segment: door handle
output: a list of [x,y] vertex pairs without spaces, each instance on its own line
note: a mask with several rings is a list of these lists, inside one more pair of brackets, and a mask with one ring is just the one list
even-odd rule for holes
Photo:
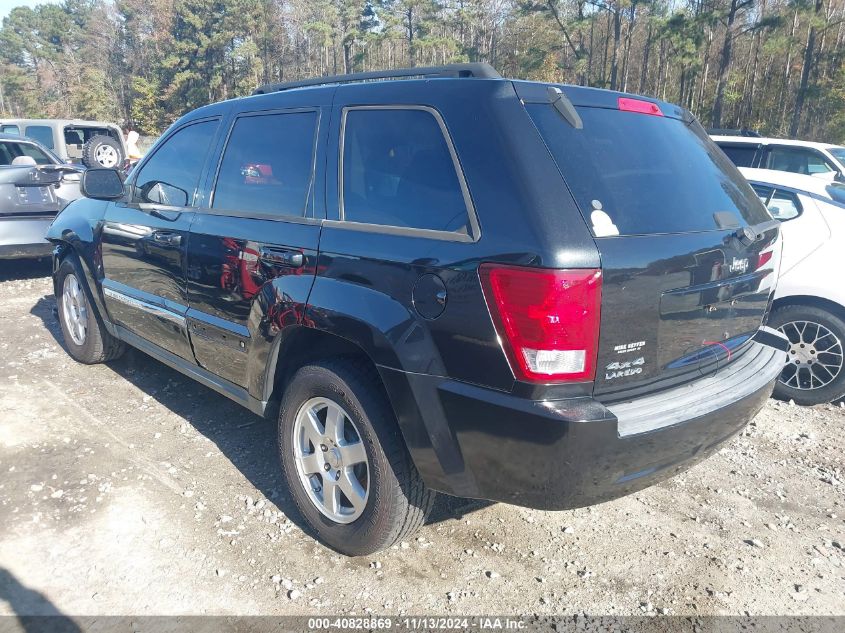
[[260,250],[260,256],[262,260],[272,264],[295,268],[301,268],[305,262],[304,253],[297,251],[285,250],[262,247]]
[[181,245],[182,238],[181,234],[168,232],[157,231],[153,233],[153,240],[158,243],[164,244],[170,246],[177,246]]

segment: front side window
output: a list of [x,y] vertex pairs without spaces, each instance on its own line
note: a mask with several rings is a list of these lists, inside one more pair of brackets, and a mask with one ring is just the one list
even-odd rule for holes
[[54,149],[53,132],[52,128],[48,126],[38,125],[28,125],[25,130],[25,136],[26,136],[39,142],[46,147],[50,149]]
[[430,230],[468,235],[469,219],[466,201],[453,158],[443,132],[433,113],[425,109],[379,108],[355,108],[346,111],[342,155],[342,218],[347,221],[405,228]]
[[830,173],[835,170],[826,162],[821,154],[813,150],[798,148],[775,147],[770,150],[769,163],[769,169],[809,175]]
[[297,112],[295,113],[269,114],[241,117],[235,123],[225,150],[217,180],[212,207],[216,209],[224,209],[283,216],[303,216],[312,176],[315,134],[317,123],[317,112]]
[[845,185],[838,183],[832,183],[826,187],[826,190],[830,196],[832,200],[842,205],[845,205]]
[[210,120],[183,127],[168,138],[143,165],[136,178],[133,201],[140,203],[153,203],[171,206],[191,206],[193,201],[206,156],[218,124],[218,120]]

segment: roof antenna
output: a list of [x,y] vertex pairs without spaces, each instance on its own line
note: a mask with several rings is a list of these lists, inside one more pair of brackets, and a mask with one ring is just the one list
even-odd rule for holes
[[552,104],[565,120],[576,129],[583,129],[583,122],[572,103],[560,89],[551,85],[547,91]]

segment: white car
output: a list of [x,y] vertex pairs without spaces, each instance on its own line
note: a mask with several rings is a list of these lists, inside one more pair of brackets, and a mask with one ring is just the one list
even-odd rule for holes
[[713,135],[712,139],[738,167],[762,168],[813,176],[824,180],[845,182],[845,147],[826,143],[759,137]]
[[845,196],[845,184],[827,182],[811,176],[762,169],[739,168],[774,217],[782,222],[783,247],[779,281],[768,324],[784,333],[790,340],[789,360],[775,388],[775,395],[805,405],[835,401],[845,396],[845,371],[843,367],[845,339]]

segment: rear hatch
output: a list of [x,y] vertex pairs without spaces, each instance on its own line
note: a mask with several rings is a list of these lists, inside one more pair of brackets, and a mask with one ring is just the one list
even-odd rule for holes
[[[551,153],[594,238],[601,257],[603,278],[600,332],[594,393],[605,402],[626,399],[714,373],[738,359],[748,347],[750,339],[765,318],[780,261],[778,228],[740,173],[685,110],[663,103],[605,91],[528,83],[516,85],[519,95]],[[555,105],[556,92],[563,98]]]

